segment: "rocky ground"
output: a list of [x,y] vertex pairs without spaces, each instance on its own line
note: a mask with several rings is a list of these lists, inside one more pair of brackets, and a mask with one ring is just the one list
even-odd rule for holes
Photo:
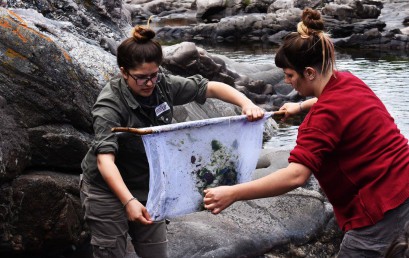
[[[89,232],[83,220],[79,199],[78,180],[81,172],[80,163],[92,139],[90,110],[98,93],[107,80],[118,73],[115,60],[116,47],[135,24],[145,24],[153,14],[152,22],[161,40],[170,44],[165,49],[165,68],[174,74],[187,75],[192,72],[199,73],[210,79],[226,82],[251,98],[254,102],[268,110],[275,110],[286,101],[298,101],[300,96],[282,83],[282,74],[275,67],[247,64],[245,68],[224,56],[211,55],[194,43],[209,40],[216,42],[262,42],[273,45],[279,44],[283,35],[294,29],[303,7],[310,6],[321,10],[338,48],[379,49],[386,51],[408,51],[409,1],[340,0],[334,1],[271,0],[233,1],[202,0],[160,1],[129,0],[125,1],[103,0],[78,1],[68,0],[57,1],[45,0],[28,1],[18,0],[2,0],[0,6],[0,169],[0,255],[61,256],[80,255],[72,250],[82,250],[85,257],[89,252]],[[329,257],[335,254],[342,234],[335,224],[331,208],[313,178],[307,186],[280,197],[237,203],[220,215],[214,216],[204,211],[178,218],[169,225],[170,252],[172,257],[321,257]],[[206,105],[187,105],[176,110],[175,122],[238,114],[238,108],[210,100]],[[260,176],[286,164],[286,153],[270,151],[261,155],[256,176]],[[265,132],[266,140],[274,128],[267,124]]]

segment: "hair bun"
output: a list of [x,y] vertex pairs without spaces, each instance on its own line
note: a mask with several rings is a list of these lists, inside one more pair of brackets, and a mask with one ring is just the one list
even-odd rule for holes
[[153,30],[147,27],[138,25],[134,27],[132,31],[132,36],[135,41],[139,43],[144,43],[154,38],[156,34],[155,33]]
[[302,21],[303,23],[308,29],[316,31],[322,31],[324,28],[324,23],[321,17],[321,15],[319,11],[311,9],[312,8],[305,8],[302,14]]

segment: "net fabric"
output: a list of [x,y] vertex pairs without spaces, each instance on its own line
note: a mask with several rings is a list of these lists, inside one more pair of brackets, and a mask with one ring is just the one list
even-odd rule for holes
[[150,167],[150,189],[147,204],[147,209],[153,220],[157,221],[182,215],[202,210],[203,206],[203,192],[205,188],[221,185],[231,185],[251,180],[252,173],[255,169],[262,146],[263,128],[268,115],[262,119],[251,123],[243,116],[225,117],[154,127],[154,133],[142,136]]

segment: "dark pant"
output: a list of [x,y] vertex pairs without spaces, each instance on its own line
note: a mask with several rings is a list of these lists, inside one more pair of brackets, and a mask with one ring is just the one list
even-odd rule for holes
[[83,208],[85,212],[85,219],[91,231],[91,244],[93,247],[93,253],[94,257],[99,258],[105,257],[110,258],[123,258],[126,254],[128,233],[130,236],[136,253],[141,257],[160,258],[164,258],[168,257],[167,250],[167,238],[166,225],[165,221],[158,221],[151,225],[144,225],[137,223],[128,221],[123,205],[113,193],[91,185],[85,181],[81,181],[81,200]]
[[409,221],[409,198],[403,204],[396,208],[385,213],[385,217],[374,225],[362,228],[351,230],[345,233],[338,255],[338,258],[375,257],[383,257],[389,245],[392,243],[393,239],[401,233],[404,227],[405,222]]

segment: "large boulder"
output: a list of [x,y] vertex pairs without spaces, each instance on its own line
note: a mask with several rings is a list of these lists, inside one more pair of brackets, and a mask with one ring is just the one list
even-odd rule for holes
[[1,253],[18,254],[33,254],[37,253],[42,254],[56,255],[72,248],[72,246],[81,246],[89,239],[89,235],[84,224],[83,217],[79,200],[79,177],[76,175],[68,175],[46,171],[38,171],[36,172],[30,172],[17,178],[10,185],[2,185],[1,189],[0,202],[2,204],[0,226],[2,228],[1,237]]
[[58,124],[65,123],[70,123],[79,129],[90,131],[92,126],[89,111],[99,90],[95,85],[91,76],[83,71],[80,66],[65,49],[60,46],[49,36],[30,26],[14,12],[0,7],[0,15],[2,22],[0,29],[1,40],[0,47],[2,53],[0,69],[1,76],[0,87],[1,94],[6,100],[14,117],[18,117],[18,123],[23,127],[29,128],[41,125],[54,123]]
[[0,169],[0,184],[11,180],[21,174],[29,163],[30,161],[29,151],[28,134],[25,130],[21,128],[10,113],[6,100],[0,95]]

